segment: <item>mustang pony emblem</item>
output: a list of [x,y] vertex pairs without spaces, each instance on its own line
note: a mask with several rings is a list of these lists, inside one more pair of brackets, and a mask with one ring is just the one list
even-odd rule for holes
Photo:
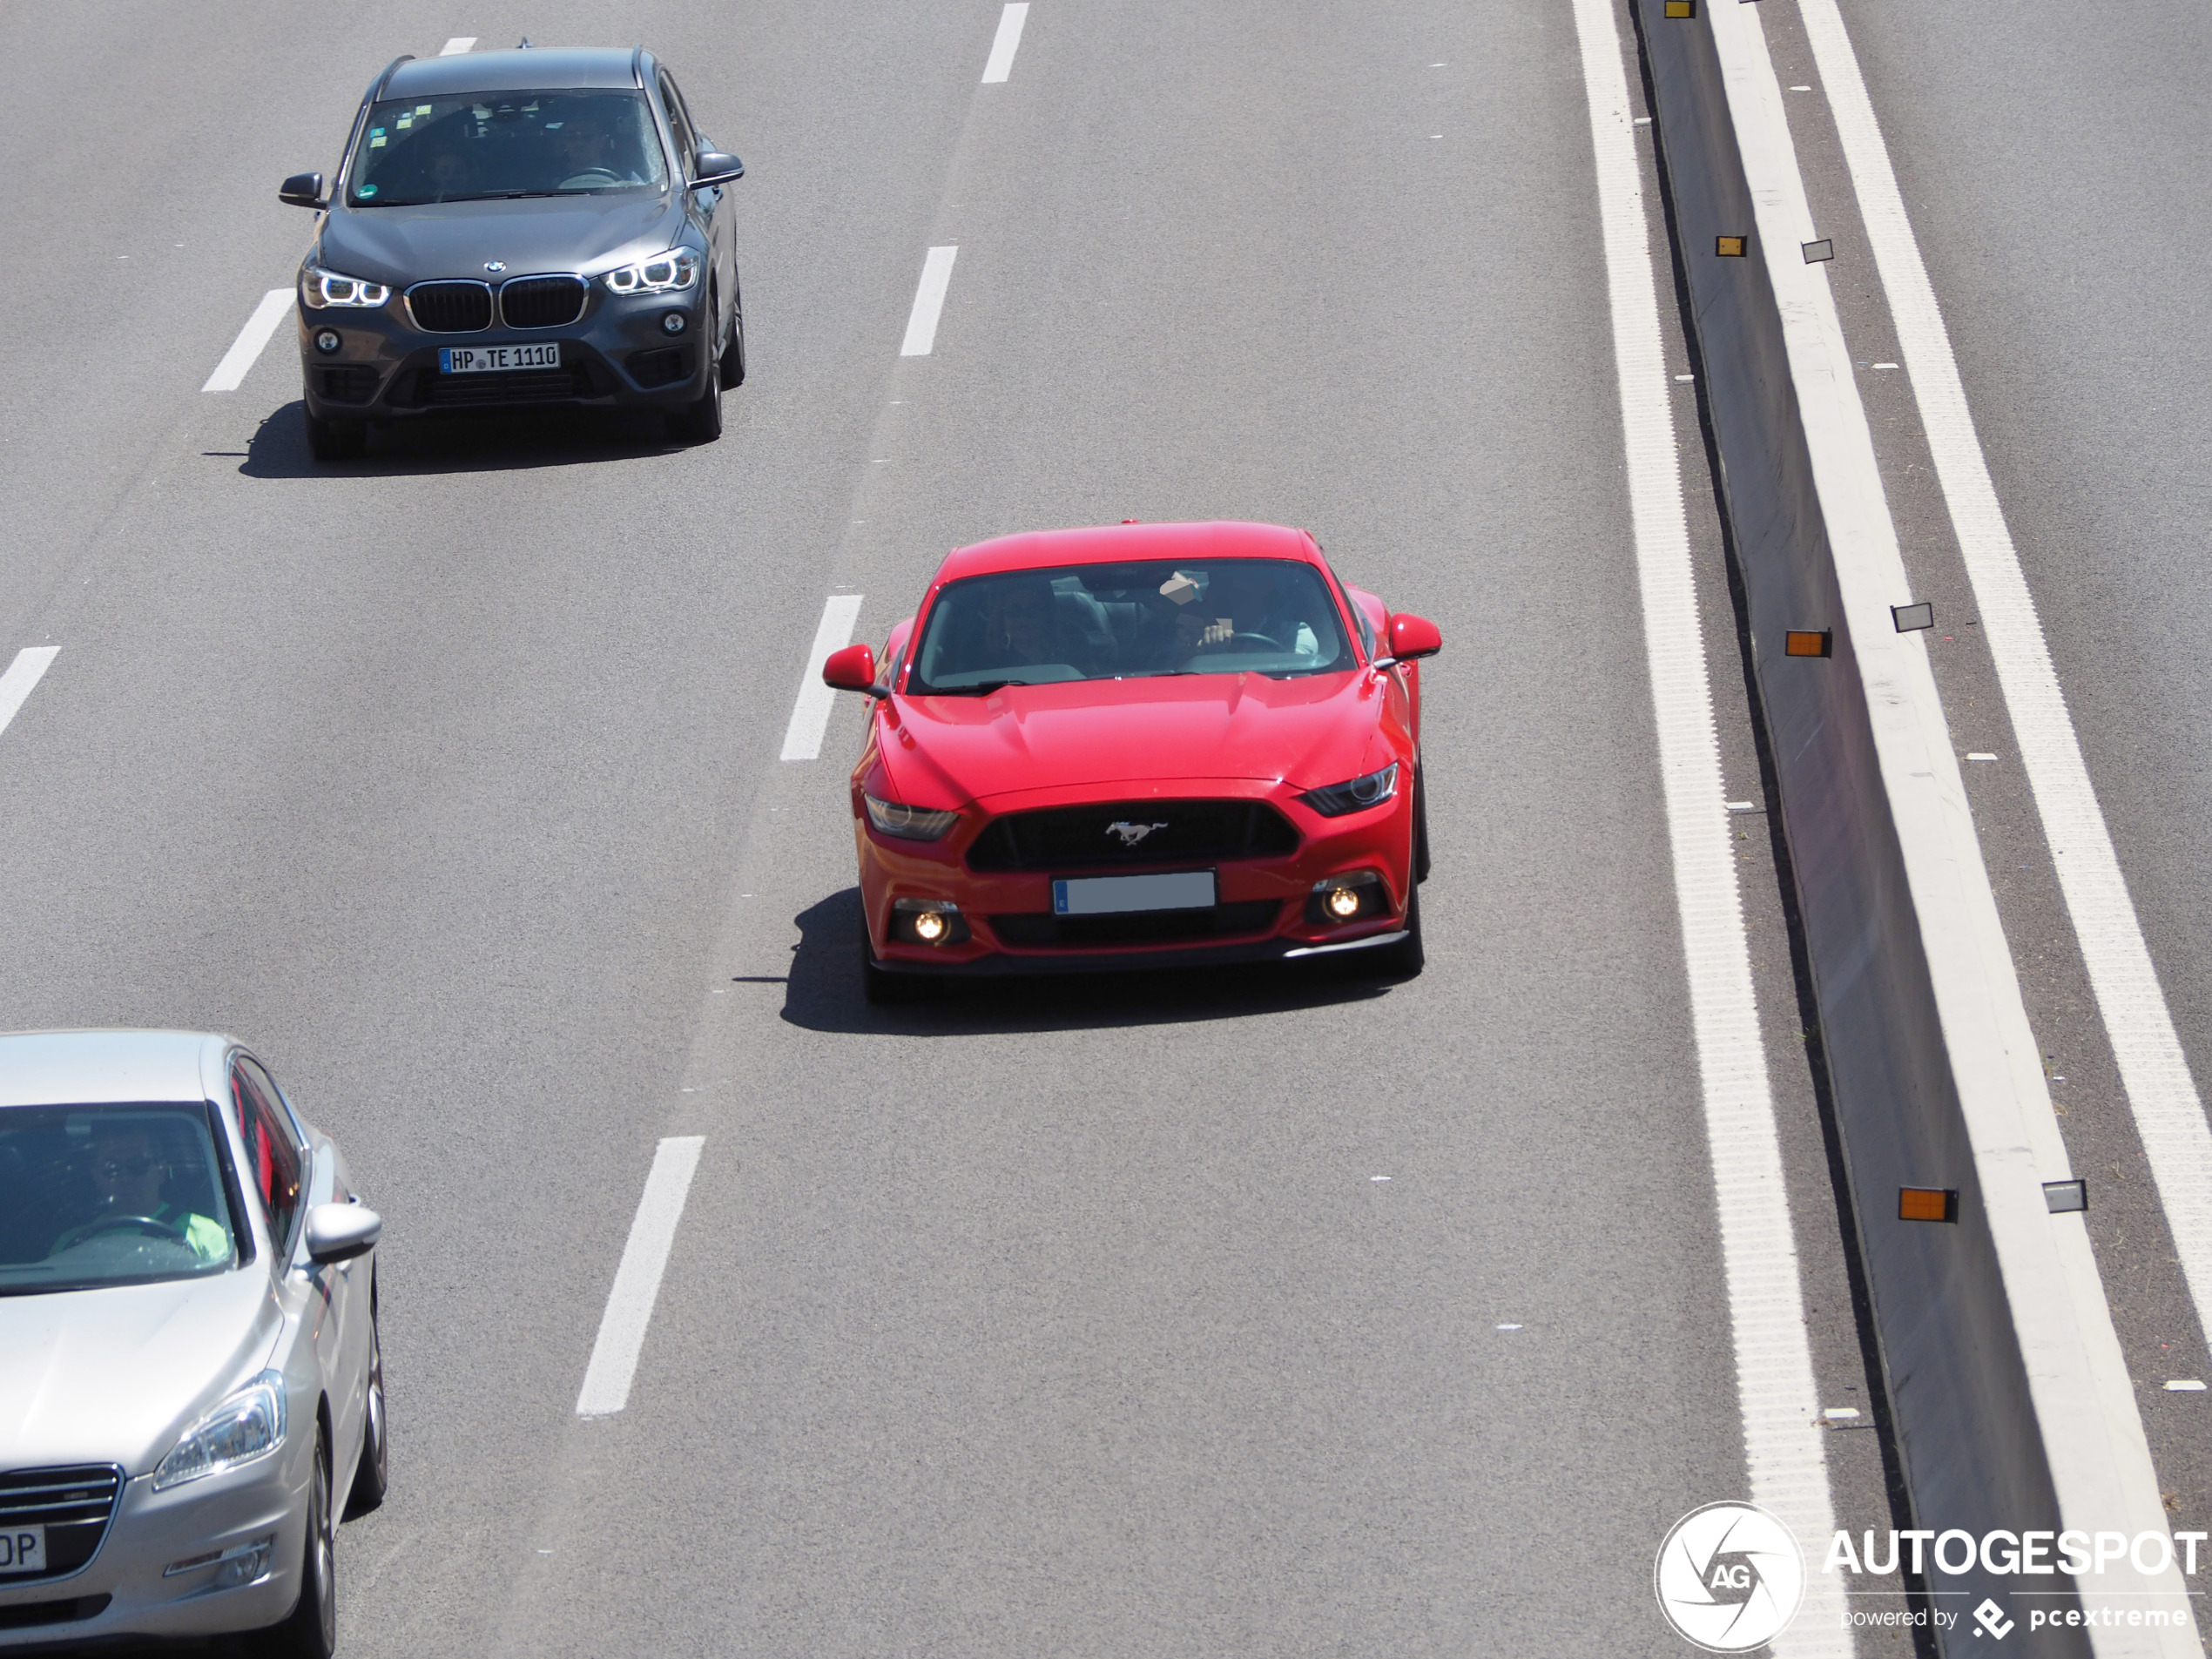
[[1123,846],[1133,848],[1152,833],[1168,827],[1165,822],[1140,824],[1124,820],[1118,820],[1105,826],[1105,833],[1120,836]]

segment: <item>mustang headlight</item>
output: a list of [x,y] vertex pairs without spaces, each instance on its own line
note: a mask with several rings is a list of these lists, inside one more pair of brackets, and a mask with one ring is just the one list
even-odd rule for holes
[[1377,806],[1394,797],[1399,767],[1396,762],[1374,772],[1344,782],[1310,790],[1299,797],[1303,802],[1324,816],[1337,817]]
[[392,292],[388,286],[336,273],[311,263],[304,266],[299,281],[301,301],[307,308],[375,308],[388,304]]
[[226,1397],[189,1429],[154,1471],[152,1489],[159,1491],[234,1468],[271,1454],[282,1444],[286,1425],[285,1388],[281,1374],[269,1370]]
[[688,248],[675,248],[646,260],[607,272],[604,279],[608,288],[617,294],[675,292],[691,288],[695,281],[701,264],[699,253]]
[[896,838],[931,842],[943,838],[959,820],[958,812],[922,809],[882,800],[864,792],[864,801],[872,824],[881,833]]

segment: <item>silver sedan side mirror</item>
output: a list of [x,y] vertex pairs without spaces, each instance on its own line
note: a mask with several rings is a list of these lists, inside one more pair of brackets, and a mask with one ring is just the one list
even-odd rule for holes
[[319,1204],[309,1211],[306,1226],[306,1246],[310,1259],[318,1264],[330,1264],[349,1260],[367,1253],[380,1241],[382,1224],[379,1215],[360,1204]]

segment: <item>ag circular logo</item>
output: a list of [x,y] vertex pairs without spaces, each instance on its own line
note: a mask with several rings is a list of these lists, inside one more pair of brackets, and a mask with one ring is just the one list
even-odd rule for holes
[[1799,1608],[1804,1585],[1804,1557],[1786,1525],[1764,1510],[1746,1503],[1721,1502],[1699,1507],[1677,1521],[1662,1541],[1655,1561],[1654,1589],[1662,1614],[1679,1635],[1705,1651],[1729,1654],[1749,1652],[1768,1643],[1788,1626]]

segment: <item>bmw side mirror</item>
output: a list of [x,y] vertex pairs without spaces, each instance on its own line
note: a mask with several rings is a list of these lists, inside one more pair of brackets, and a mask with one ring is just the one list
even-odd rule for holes
[[1417,616],[1400,614],[1391,617],[1387,633],[1389,655],[1399,662],[1426,658],[1440,652],[1442,645],[1440,631],[1433,623]]
[[311,1260],[320,1264],[342,1262],[360,1257],[375,1246],[381,1238],[381,1219],[376,1213],[358,1204],[319,1204],[309,1211],[306,1225],[306,1248]]
[[852,691],[876,698],[888,697],[887,691],[876,684],[877,665],[872,646],[861,642],[844,648],[828,656],[823,669],[823,681],[835,689]]
[[279,198],[285,204],[318,209],[324,208],[327,205],[323,194],[324,180],[319,171],[294,174],[285,179],[280,188]]
[[694,158],[695,175],[692,188],[706,188],[732,182],[745,176],[745,166],[737,156],[702,147]]

